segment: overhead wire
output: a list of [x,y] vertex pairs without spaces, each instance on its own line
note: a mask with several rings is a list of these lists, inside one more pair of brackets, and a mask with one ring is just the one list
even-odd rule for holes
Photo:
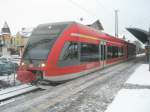
[[81,9],[89,15],[91,16],[89,17],[93,16],[92,17],[94,16],[95,20],[96,19],[100,17],[97,17],[97,15],[85,8],[76,2],[72,0],[66,0],[68,1],[77,7]]
[[[100,17],[98,17],[98,15],[90,11],[86,8],[81,5],[73,0],[66,0],[69,2],[79,8],[83,10],[82,11],[86,12],[86,13],[91,16],[89,17],[93,19],[93,17],[96,19],[100,19]],[[113,12],[114,10],[109,9],[104,6],[99,0],[94,0],[98,3],[97,4],[101,5],[104,9],[104,13],[108,12],[106,13],[110,16],[114,15],[113,14]]]
[[115,11],[113,10],[108,7],[106,8],[102,3],[100,0],[95,0],[97,3],[98,4],[102,6],[105,10],[105,12],[106,10],[108,14],[109,12],[109,15],[113,13],[111,12]]

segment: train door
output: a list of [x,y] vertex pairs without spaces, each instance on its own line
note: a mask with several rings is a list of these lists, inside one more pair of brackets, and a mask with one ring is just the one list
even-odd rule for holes
[[106,41],[101,41],[100,44],[100,64],[101,68],[104,68],[106,64],[106,60],[107,56],[106,58],[107,54],[107,50]]

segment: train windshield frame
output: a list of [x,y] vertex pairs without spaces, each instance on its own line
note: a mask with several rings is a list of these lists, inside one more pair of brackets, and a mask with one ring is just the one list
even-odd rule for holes
[[47,59],[52,47],[53,47],[54,43],[56,40],[65,29],[66,28],[68,24],[54,24],[50,25],[46,24],[48,25],[39,25],[32,33],[32,34],[29,39],[23,55],[23,60],[45,60]]

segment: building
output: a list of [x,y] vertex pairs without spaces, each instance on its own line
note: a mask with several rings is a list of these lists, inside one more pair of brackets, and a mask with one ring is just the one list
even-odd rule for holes
[[101,31],[104,30],[104,29],[100,21],[98,20],[95,21],[95,22],[89,25],[86,26],[88,26],[96,29]]
[[12,38],[10,29],[7,23],[6,21],[1,29],[0,40],[0,55],[9,55],[11,51],[10,52],[10,48],[13,47],[11,45],[12,43],[11,38]]
[[12,42],[13,49],[15,49],[16,53],[18,53],[21,57],[24,47],[26,46],[28,39],[32,32],[33,28],[22,28],[21,31],[17,32],[17,33],[14,37],[13,35]]
[[23,51],[23,49],[27,43],[29,36],[30,36],[33,29],[34,28],[22,28],[21,31],[17,32],[17,34],[13,36],[12,37],[10,29],[7,23],[6,21],[1,29],[0,36],[0,56],[5,55],[9,55],[16,54],[21,55]]

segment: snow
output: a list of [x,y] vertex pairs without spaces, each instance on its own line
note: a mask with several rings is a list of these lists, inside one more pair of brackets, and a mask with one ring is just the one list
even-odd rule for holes
[[150,90],[146,89],[139,89],[141,90],[133,89],[132,90],[126,89],[122,89],[118,94],[116,98],[115,99],[112,104],[110,104],[105,112],[150,112]]
[[0,101],[4,100],[5,99],[13,97],[18,95],[32,91],[36,89],[38,89],[38,87],[24,84],[25,85],[21,85],[19,86],[13,87],[6,89],[0,91]]
[[145,53],[141,53],[143,54],[137,54],[136,57],[140,57],[145,56]]
[[0,102],[0,106],[10,103],[15,101],[15,99],[11,99],[9,100],[5,100],[7,101]]
[[149,65],[147,64],[141,64],[143,65],[139,66],[138,70],[137,68],[136,70],[127,81],[126,83],[139,85],[150,86],[150,71],[148,71],[149,67]]
[[[8,75],[0,76],[0,80],[5,81],[11,84],[12,83],[14,82],[14,74],[10,74],[12,75]],[[17,77],[16,73],[15,75],[15,78]],[[16,83],[18,81],[15,79]]]
[[4,90],[0,91],[0,95],[1,95],[11,92],[21,89],[23,89],[27,87],[29,87],[29,85],[25,84],[21,85],[18,86],[12,87],[6,89],[2,89]]
[[[113,102],[110,104],[105,112],[150,112],[150,89],[140,88],[142,89],[121,89],[118,93]],[[130,77],[126,82],[127,84],[139,86],[150,86],[150,73],[148,69],[149,69],[149,65],[147,64],[141,64]]]

